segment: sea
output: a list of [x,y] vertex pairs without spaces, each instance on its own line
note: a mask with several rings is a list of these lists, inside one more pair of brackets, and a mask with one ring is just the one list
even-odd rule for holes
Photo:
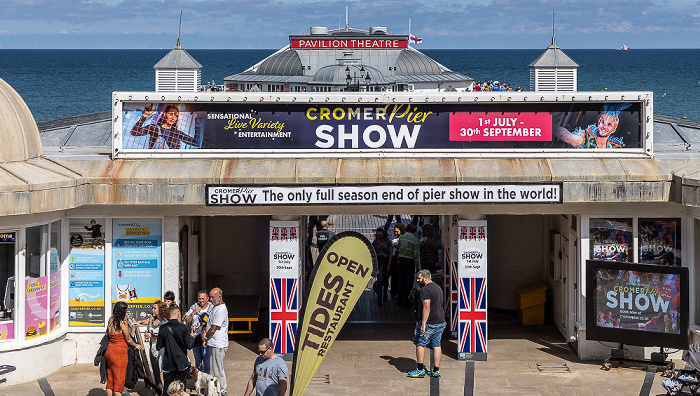
[[[155,71],[152,67],[171,49],[134,49],[126,50],[104,49],[83,50],[77,49],[0,49],[0,77],[10,84],[25,100],[37,122],[41,122],[110,110],[112,91],[153,91],[155,87]],[[700,49],[633,49],[626,51],[599,49],[563,49],[578,65],[578,91],[652,91],[654,95],[654,113],[700,122]],[[423,49],[417,44],[416,48],[446,67],[470,77],[477,81],[494,80],[527,90],[529,86],[529,66],[545,49],[478,50],[474,49]],[[275,50],[253,49],[188,49],[189,53],[203,65],[201,82],[223,84],[223,78],[243,71],[271,54]]]

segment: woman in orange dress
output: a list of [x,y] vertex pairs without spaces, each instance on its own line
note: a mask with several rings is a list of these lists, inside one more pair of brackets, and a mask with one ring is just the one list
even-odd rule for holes
[[109,344],[105,353],[105,357],[107,368],[107,375],[106,392],[108,396],[121,395],[124,389],[128,359],[127,351],[129,345],[138,349],[144,348],[137,344],[131,339],[127,316],[126,315],[128,306],[124,301],[120,301],[115,304],[113,314],[108,323],[108,328]]

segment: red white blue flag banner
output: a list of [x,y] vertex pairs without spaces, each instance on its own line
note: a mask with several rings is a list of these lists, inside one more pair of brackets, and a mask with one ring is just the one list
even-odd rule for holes
[[300,302],[300,250],[298,237],[299,233],[299,223],[295,221],[271,221],[269,230],[270,252],[269,262],[270,268],[269,296],[270,300],[269,321],[269,337],[273,342],[273,349],[275,354],[290,354],[294,352],[295,339],[297,330]]
[[458,276],[457,286],[458,290],[459,309],[457,322],[458,336],[458,356],[460,360],[487,360],[487,337],[488,333],[487,306],[487,220],[460,220],[457,245],[457,259],[456,269]]

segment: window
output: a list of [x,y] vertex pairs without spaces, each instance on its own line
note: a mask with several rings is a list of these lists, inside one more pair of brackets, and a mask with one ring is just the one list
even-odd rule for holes
[[0,341],[14,339],[15,296],[16,290],[15,274],[16,240],[16,232],[0,232],[0,316]]
[[634,261],[633,230],[632,225],[632,219],[614,219],[590,218],[590,259],[629,262]]
[[25,275],[25,302],[26,306],[25,313],[25,339],[30,339],[47,334],[48,301],[49,279],[49,224],[26,228]]

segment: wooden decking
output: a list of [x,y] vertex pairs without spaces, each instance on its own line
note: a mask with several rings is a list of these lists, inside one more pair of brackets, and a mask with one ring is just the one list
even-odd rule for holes
[[347,323],[412,323],[416,321],[417,315],[414,311],[412,306],[398,305],[391,298],[387,301],[378,304],[376,300],[376,294],[368,287],[358,301],[348,319]]

